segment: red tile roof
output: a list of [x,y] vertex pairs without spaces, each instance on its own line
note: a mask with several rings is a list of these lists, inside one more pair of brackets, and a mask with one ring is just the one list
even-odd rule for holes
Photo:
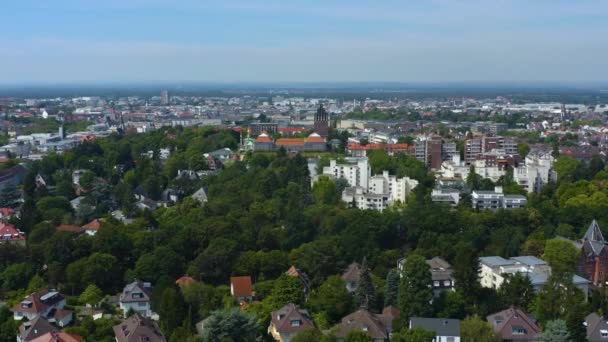
[[326,140],[316,133],[311,133],[306,140],[306,142],[313,143],[325,143],[326,141]]
[[14,225],[6,223],[2,221],[0,221],[0,242],[5,241],[20,241],[25,240],[25,234],[22,232],[16,229]]
[[286,274],[293,277],[299,277],[300,275],[300,274],[297,268],[293,265],[287,270]]
[[61,225],[56,227],[56,230],[62,232],[67,232],[78,233],[83,232],[84,229],[82,227],[74,225]]
[[80,336],[73,334],[62,332],[49,332],[30,341],[31,342],[83,342],[84,340]]
[[177,279],[175,283],[180,286],[187,286],[195,282],[195,280],[191,277],[187,276],[183,276],[178,279]]
[[231,292],[234,297],[248,297],[253,295],[252,286],[252,281],[250,276],[240,276],[236,277],[230,277],[231,287]]
[[101,227],[102,221],[99,219],[95,219],[93,220],[82,227],[83,229],[88,230],[99,230]]
[[272,139],[264,132],[263,132],[256,138],[255,142],[258,143],[272,143]]
[[281,146],[303,146],[305,142],[304,139],[292,138],[280,138],[276,140],[276,145]]
[[12,216],[15,212],[15,210],[11,208],[0,208],[0,214],[3,216]]

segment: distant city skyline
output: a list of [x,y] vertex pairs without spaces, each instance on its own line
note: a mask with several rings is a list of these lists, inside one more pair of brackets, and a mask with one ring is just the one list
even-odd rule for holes
[[92,82],[269,82],[403,82],[407,83],[468,82],[605,82],[608,78],[608,47],[604,41],[608,33],[606,18],[608,2],[599,0],[568,1],[564,0],[485,0],[376,1],[368,0],[333,1],[227,0],[220,1],[118,0],[93,1],[59,0],[48,2],[21,0],[4,3],[0,18],[0,84]]

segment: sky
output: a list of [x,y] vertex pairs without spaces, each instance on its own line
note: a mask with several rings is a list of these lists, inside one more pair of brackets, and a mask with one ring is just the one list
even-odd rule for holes
[[232,83],[247,82],[405,82],[411,83],[472,82],[592,82],[608,80],[608,1],[600,0],[250,0],[5,0],[0,11],[0,84],[33,83],[195,81]]

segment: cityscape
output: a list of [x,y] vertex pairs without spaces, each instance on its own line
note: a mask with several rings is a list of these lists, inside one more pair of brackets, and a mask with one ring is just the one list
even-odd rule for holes
[[604,44],[606,3],[594,0],[577,2],[447,0],[424,2],[295,2],[230,0],[219,3],[168,0],[83,2],[63,0],[48,4],[28,0],[7,4],[0,15],[0,95],[0,342],[317,342],[492,342],[503,341],[570,342],[608,340],[608,123],[608,66]]

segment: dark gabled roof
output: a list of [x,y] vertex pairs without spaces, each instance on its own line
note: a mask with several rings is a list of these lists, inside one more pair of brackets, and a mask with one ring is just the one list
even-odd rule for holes
[[19,327],[19,335],[23,341],[29,341],[35,338],[43,335],[47,333],[52,332],[57,330],[45,319],[39,316],[30,321],[22,323]]
[[363,308],[362,308],[357,311],[346,316],[342,319],[341,323],[336,326],[336,331],[335,335],[339,338],[343,338],[349,333],[353,331],[359,331],[364,332],[371,338],[385,340],[389,338],[389,329],[387,329],[379,318]]
[[343,272],[342,279],[345,281],[351,281],[355,282],[359,281],[360,276],[361,268],[359,264],[355,262],[354,262],[349,265],[344,273]]
[[410,320],[410,328],[423,328],[430,331],[434,331],[437,336],[460,336],[460,320],[456,319],[432,318],[412,317]]
[[[125,286],[120,296],[120,302],[126,303],[135,302],[149,302],[151,294],[152,288],[151,284],[143,282],[139,280],[135,280],[135,281]],[[138,296],[134,297],[133,294],[141,294],[141,297]]]
[[587,334],[587,341],[593,342],[600,341],[605,341],[606,339],[604,336],[603,338],[601,330],[608,330],[608,319],[600,316],[595,312],[590,314],[585,318]]
[[[496,332],[499,333],[504,340],[512,340],[533,341],[541,331],[537,324],[535,319],[529,314],[517,308],[512,307],[500,312],[487,316],[487,320]],[[513,327],[520,327],[525,329],[526,333],[522,335],[513,335]]]
[[596,220],[593,220],[589,227],[588,228],[583,238],[583,240],[593,241],[602,243],[602,244],[606,242]]
[[[314,328],[313,322],[311,320],[307,311],[299,308],[294,303],[289,303],[280,309],[271,313],[271,323],[279,333],[295,333]],[[297,326],[291,325],[292,321],[300,321]]]
[[120,324],[113,327],[114,332],[117,342],[139,342],[143,341],[152,342],[165,342],[167,341],[154,321],[145,318],[137,314],[135,314],[126,319]]

